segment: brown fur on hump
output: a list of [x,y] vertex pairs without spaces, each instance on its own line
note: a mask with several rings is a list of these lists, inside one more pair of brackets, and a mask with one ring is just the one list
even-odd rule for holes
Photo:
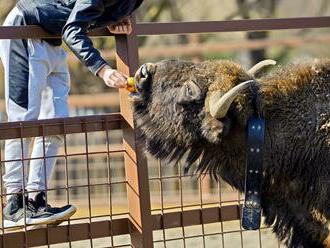
[[[319,170],[328,173],[326,161],[330,161],[330,129],[326,128],[330,121],[330,60],[316,60],[310,63],[294,65],[278,70],[266,77],[259,79],[262,85],[261,89],[262,101],[262,110],[266,120],[270,136],[271,135],[273,146],[282,147],[282,156],[288,160],[293,159],[290,153],[296,154],[297,158],[305,156],[312,158],[317,158],[321,161],[323,165],[318,166]],[[286,149],[292,150],[289,154],[285,153]]]
[[260,79],[262,85],[261,92],[263,96],[263,103],[264,111],[272,111],[272,109],[280,104],[282,108],[291,104],[293,100],[300,100],[299,106],[309,107],[315,105],[315,99],[320,99],[321,102],[326,98],[330,98],[329,94],[330,90],[330,60],[328,59],[320,60],[318,59],[313,62],[289,66],[284,69],[280,69],[269,75]]

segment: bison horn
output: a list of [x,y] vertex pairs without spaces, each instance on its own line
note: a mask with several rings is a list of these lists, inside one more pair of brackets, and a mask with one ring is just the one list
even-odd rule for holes
[[234,100],[238,95],[238,94],[251,85],[255,83],[255,81],[253,80],[248,80],[236,86],[231,89],[226,93],[223,96],[222,92],[218,91],[215,92],[211,94],[209,101],[209,107],[211,116],[217,119],[221,119],[221,118],[225,117],[231,105]]
[[265,60],[264,60],[260,62],[255,65],[250,69],[248,71],[249,74],[253,76],[255,76],[255,74],[263,68],[270,65],[276,65],[276,61],[269,59]]

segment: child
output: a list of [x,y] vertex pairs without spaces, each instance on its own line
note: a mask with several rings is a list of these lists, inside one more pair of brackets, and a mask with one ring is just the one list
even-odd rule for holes
[[[128,17],[143,1],[141,0],[35,0],[20,0],[7,17],[4,26],[39,25],[51,34],[61,34],[64,41],[72,51],[91,72],[102,78],[107,86],[117,88],[126,87],[126,76],[116,70],[111,68],[94,47],[87,34],[90,29],[107,26],[114,33],[128,34],[132,31]],[[70,89],[69,74],[66,59],[66,53],[61,47],[62,39],[36,39],[20,40],[0,40],[0,51],[5,73],[5,87],[6,109],[9,121],[24,121],[68,116],[67,97]],[[45,195],[46,186],[57,159],[51,157],[56,156],[59,147],[63,141],[63,136],[51,136],[43,138],[38,136],[34,142],[31,157],[36,158],[46,155],[47,159],[34,159],[30,161],[30,168],[26,183],[23,178],[22,154],[25,160],[29,153],[29,139],[23,139],[7,140],[5,144],[5,159],[12,162],[5,162],[5,174],[3,178],[7,193],[7,204],[4,210],[4,223],[6,227],[14,227],[24,224],[24,209],[26,213],[26,224],[57,224],[73,215],[77,209],[70,204],[56,209],[46,204]],[[22,190],[25,185],[25,191],[29,192],[28,197],[22,195]],[[25,202],[22,197],[26,197]]]

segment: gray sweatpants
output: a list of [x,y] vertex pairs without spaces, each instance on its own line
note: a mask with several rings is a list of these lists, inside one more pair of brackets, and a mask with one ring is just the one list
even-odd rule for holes
[[[4,68],[5,76],[5,91],[6,109],[8,117],[8,121],[22,121],[53,118],[60,117],[67,117],[68,113],[67,98],[70,86],[70,79],[66,59],[66,52],[60,47],[53,46],[44,41],[28,39],[29,40],[0,40],[0,53]],[[27,191],[40,191],[45,189],[56,161],[56,158],[51,158],[43,159],[44,156],[49,157],[56,156],[59,148],[63,142],[62,136],[49,136],[44,138],[40,137],[35,138],[31,154],[29,150],[30,139],[17,139],[7,140],[5,144],[5,160],[10,162],[5,162],[5,167],[4,184],[8,193],[15,193],[21,191],[24,186]],[[4,26],[13,26],[24,25],[24,19],[22,13],[15,7],[6,18]],[[23,179],[23,163],[25,168],[29,163],[29,171]],[[22,158],[27,159],[30,155],[31,161],[26,160],[23,162]],[[32,198],[36,193],[31,193]]]

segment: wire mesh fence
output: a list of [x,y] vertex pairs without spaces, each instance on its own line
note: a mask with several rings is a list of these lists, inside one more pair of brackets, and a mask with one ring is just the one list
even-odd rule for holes
[[[73,118],[0,125],[1,153],[1,167],[4,174],[4,165],[13,161],[4,158],[4,138],[15,138],[23,143],[23,139],[29,139],[32,148],[33,141],[38,137],[42,140],[44,149],[47,138],[56,135],[60,135],[64,138],[56,158],[57,162],[52,178],[47,184],[47,201],[53,205],[59,206],[67,204],[74,204],[78,209],[75,215],[58,226],[43,226],[23,225],[19,231],[4,227],[3,222],[3,211],[1,217],[2,247],[36,246],[40,245],[56,247],[131,247],[130,230],[128,223],[129,213],[127,195],[127,182],[125,174],[124,153],[121,124],[123,121],[119,114]],[[242,202],[242,196],[223,182],[212,181],[207,175],[197,175],[192,172],[184,176],[181,164],[164,164],[149,157],[148,164],[151,206],[154,225],[153,242],[156,247],[277,247],[276,242],[269,229],[264,228],[258,231],[252,232],[243,231],[237,218],[239,214],[232,214],[232,220],[227,222],[224,210],[224,206],[229,206],[227,213],[232,212],[232,206],[238,207]],[[44,155],[40,157],[34,157],[29,153],[22,151],[22,156],[14,161],[19,161],[23,165],[22,177],[27,178],[31,161],[39,159],[44,160],[55,158]],[[1,193],[2,207],[5,203],[8,195],[4,190],[2,181]]]
[[[101,241],[93,240],[93,237],[104,236],[104,232],[108,234],[109,238],[102,241],[103,246],[120,247],[125,244],[129,245],[129,239],[124,242],[122,238],[117,241],[113,234],[112,224],[114,219],[124,220],[127,228],[127,222],[123,216],[127,214],[126,180],[124,172],[123,157],[124,150],[121,143],[121,133],[120,126],[122,118],[118,115],[110,115],[106,116],[96,116],[81,118],[71,118],[54,121],[54,120],[19,123],[0,126],[1,148],[1,166],[3,174],[5,165],[14,162],[20,162],[24,168],[22,172],[23,184],[23,194],[32,193],[24,190],[28,175],[31,161],[36,160],[42,160],[45,164],[47,160],[57,158],[57,163],[52,180],[46,183],[47,202],[57,206],[68,204],[74,204],[78,210],[71,219],[62,223],[60,227],[50,226],[42,226],[24,225],[20,227],[25,231],[15,234],[13,228],[4,226],[3,211],[1,217],[2,247],[14,247],[16,242],[18,248],[23,244],[31,245],[44,244],[49,245],[54,242],[50,237],[52,232],[56,233],[68,226],[65,240],[70,248],[74,244],[76,239],[89,239],[90,246]],[[14,138],[21,143],[21,157],[11,160],[6,159],[4,155],[4,137],[8,140]],[[55,135],[59,135],[64,138],[57,156],[46,156],[46,140]],[[29,151],[24,151],[23,140],[30,140],[30,147],[37,138],[43,142],[43,157],[34,157]],[[5,204],[6,198],[12,195],[5,192],[2,180],[1,189],[2,210]],[[40,233],[41,228],[45,229],[42,233],[46,234],[43,239],[34,234],[38,228]],[[93,224],[103,227],[95,231]],[[17,242],[17,237],[21,238],[22,243]],[[76,235],[81,238],[73,237]]]
[[[240,206],[244,201],[243,196],[231,187],[221,180],[217,181],[212,180],[207,174],[195,174],[193,171],[185,175],[180,163],[176,165],[166,165],[158,161],[156,166],[150,166],[149,168],[152,209],[153,214],[160,214],[164,216],[170,216],[176,213],[189,213],[186,215],[177,215],[178,219],[179,227],[171,229],[167,229],[166,217],[163,218],[161,224],[162,228],[154,233],[154,247],[279,247],[280,245],[273,235],[270,228],[263,227],[257,231],[246,231],[242,229],[240,219],[226,221],[226,217],[231,215],[235,215],[233,206]],[[190,225],[191,223],[197,224],[199,225]],[[226,206],[229,208],[226,213]]]

